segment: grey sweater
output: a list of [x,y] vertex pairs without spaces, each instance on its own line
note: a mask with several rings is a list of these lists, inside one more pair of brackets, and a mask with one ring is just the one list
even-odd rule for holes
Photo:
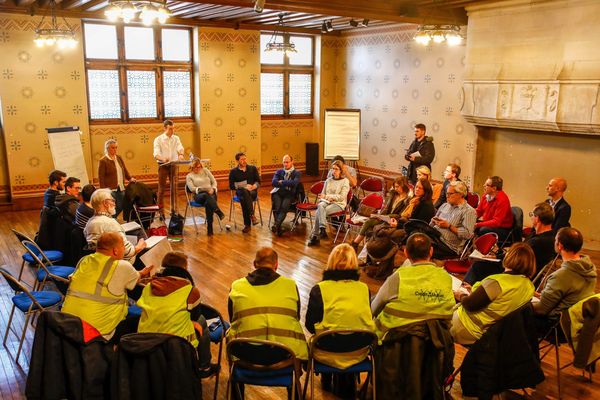
[[596,268],[588,256],[582,255],[579,260],[571,260],[563,262],[561,268],[550,275],[544,288],[541,294],[540,303],[534,307],[536,314],[546,315],[549,317],[559,317],[561,312],[583,299],[594,294],[595,290],[597,275]]
[[350,187],[349,182],[347,178],[343,178],[339,179],[330,178],[326,180],[322,193],[322,194],[326,195],[327,200],[329,200],[331,204],[338,204],[343,210],[346,206],[347,202],[347,198]]
[[188,173],[186,177],[186,184],[188,189],[193,193],[204,192],[208,192],[211,188],[216,191],[217,187],[217,183],[214,177],[211,172],[207,168],[203,168],[200,173],[196,174],[192,172]]

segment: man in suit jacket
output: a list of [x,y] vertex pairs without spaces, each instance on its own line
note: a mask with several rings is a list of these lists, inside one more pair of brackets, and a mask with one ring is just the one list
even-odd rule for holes
[[276,171],[273,177],[272,182],[273,190],[271,191],[272,209],[275,221],[271,229],[279,236],[283,234],[282,224],[289,209],[297,194],[297,189],[300,182],[301,173],[294,168],[293,160],[291,156],[286,154],[282,157],[283,168]]
[[547,193],[549,197],[546,201],[551,205],[554,211],[554,220],[551,228],[556,231],[563,227],[570,227],[571,206],[566,201],[563,196],[567,188],[567,181],[561,177],[555,177],[550,180],[546,188]]

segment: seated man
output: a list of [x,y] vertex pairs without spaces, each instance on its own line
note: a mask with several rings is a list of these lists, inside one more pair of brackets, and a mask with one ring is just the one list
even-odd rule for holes
[[249,338],[270,340],[281,343],[291,348],[299,360],[307,360],[308,354],[306,341],[303,330],[300,324],[300,300],[296,283],[291,279],[281,276],[276,272],[278,267],[278,255],[272,248],[263,247],[257,251],[254,263],[255,270],[246,276],[233,282],[231,288],[228,301],[228,309],[231,327],[227,334],[227,339],[240,338]]
[[65,193],[57,195],[55,201],[55,205],[59,210],[64,221],[73,224],[76,217],[76,212],[79,205],[81,186],[80,179],[73,177],[69,177],[65,183]]
[[149,276],[152,267],[145,268],[141,271],[136,271],[130,263],[123,260],[125,249],[121,236],[115,232],[108,232],[101,235],[98,239],[95,253],[84,257],[71,277],[71,281],[61,311],[77,316],[97,329],[106,339],[116,343],[122,335],[136,332],[137,324],[137,318],[126,318],[128,311],[128,305],[127,290],[133,290],[139,282],[141,278]]
[[589,257],[580,253],[583,243],[582,234],[576,228],[564,227],[557,232],[555,240],[555,251],[561,255],[563,261],[562,266],[548,277],[545,285],[540,295],[540,301],[533,303],[534,312],[538,317],[536,323],[539,335],[544,335],[552,325],[560,316],[562,312],[581,300],[594,294],[597,279],[596,268]]
[[563,197],[567,187],[567,183],[565,179],[560,177],[555,177],[549,181],[546,190],[549,197],[546,201],[550,204],[554,211],[554,221],[551,228],[556,232],[563,227],[570,227],[571,207]]
[[202,376],[209,376],[218,371],[218,365],[214,364],[211,365],[210,338],[208,327],[204,318],[200,313],[201,306],[199,289],[195,287],[193,279],[187,270],[188,264],[187,256],[180,252],[169,252],[163,258],[160,272],[154,275],[150,283],[146,285],[137,304],[142,310],[137,332],[164,333],[179,336],[189,341],[197,350]]
[[440,236],[432,238],[434,251],[433,258],[440,259],[451,257],[459,256],[467,240],[473,236],[475,224],[477,218],[475,210],[466,202],[467,189],[466,185],[460,181],[454,181],[449,183],[446,194],[447,202],[441,205],[436,214],[431,220],[430,225],[440,233]]
[[296,199],[298,184],[300,183],[301,173],[294,168],[293,160],[291,156],[287,154],[283,156],[283,168],[276,171],[273,177],[272,182],[273,189],[271,192],[272,210],[275,221],[271,229],[279,236],[283,234],[282,224],[289,209],[292,202]]
[[75,221],[74,223],[83,230],[89,219],[94,216],[95,212],[91,204],[91,197],[96,189],[92,184],[88,184],[83,187],[81,191],[82,202],[78,207],[76,211]]
[[[553,260],[556,254],[554,248],[555,233],[552,229],[552,223],[554,215],[552,209],[548,203],[538,203],[529,214],[532,219],[533,228],[532,233],[524,240],[533,250],[535,257],[536,271],[534,277],[546,265]],[[464,281],[471,285],[482,280],[490,275],[502,273],[504,269],[501,262],[479,260],[472,264],[469,270],[465,276]]]
[[451,320],[455,302],[452,287],[452,277],[442,268],[438,267],[430,261],[433,251],[429,237],[421,233],[415,233],[408,238],[404,251],[412,265],[400,268],[388,277],[373,300],[371,306],[372,313],[376,320],[376,331],[381,342],[390,330],[416,322],[432,319],[444,319]]
[[59,170],[53,170],[49,175],[48,179],[50,185],[44,194],[44,207],[54,207],[56,198],[64,188],[65,182],[67,177],[66,173]]
[[454,163],[449,163],[446,167],[443,173],[444,180],[440,195],[434,204],[435,209],[439,209],[441,205],[447,202],[446,194],[448,186],[452,182],[456,181],[460,181],[459,177],[461,172],[461,168],[458,164]]
[[479,219],[475,226],[477,235],[482,235],[489,232],[495,232],[498,236],[500,242],[504,241],[509,234],[513,224],[513,217],[509,198],[503,190],[503,179],[497,176],[492,176],[487,178],[484,187],[484,194],[477,208],[477,216]]
[[247,158],[245,153],[239,152],[234,156],[239,165],[231,169],[229,176],[229,186],[231,190],[235,190],[241,206],[243,215],[244,223],[243,233],[248,233],[251,229],[251,225],[256,225],[259,221],[254,215],[253,201],[256,200],[258,194],[257,192],[260,182],[260,177],[257,169],[255,166],[247,164]]
[[95,215],[88,221],[84,229],[84,234],[89,246],[95,247],[100,236],[106,232],[114,232],[118,233],[122,240],[125,250],[123,257],[126,260],[133,263],[136,255],[143,250],[146,246],[144,239],[140,239],[135,246],[127,240],[125,232],[121,225],[113,217],[116,210],[116,204],[110,189],[98,189],[92,195],[91,200],[91,204],[95,211]]

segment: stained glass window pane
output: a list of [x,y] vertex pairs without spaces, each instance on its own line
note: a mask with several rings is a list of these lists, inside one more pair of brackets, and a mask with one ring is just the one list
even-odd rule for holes
[[166,61],[190,61],[190,35],[188,30],[176,29],[162,29],[162,58]]
[[311,112],[312,79],[312,74],[290,74],[289,79],[289,98],[290,114],[310,114]]
[[[283,57],[284,53],[279,51],[274,51],[266,52],[264,51],[268,42],[271,40],[272,34],[261,34],[260,47],[259,52],[260,50],[261,64],[283,64],[284,59]],[[283,37],[280,35],[276,35],[275,42],[283,42]]]
[[261,114],[266,115],[279,115],[283,114],[283,74],[273,73],[261,73]]
[[155,60],[154,43],[154,36],[152,28],[140,27],[132,27],[126,26],[124,31],[125,37],[125,55],[126,59],[147,60]]
[[85,46],[86,58],[95,59],[117,59],[118,55],[117,46],[117,42],[116,27],[112,25],[88,24],[84,24],[85,38]]
[[297,51],[296,53],[290,53],[289,58],[289,63],[292,65],[313,65],[312,56],[312,38],[308,37],[290,36],[290,43],[294,44]]
[[90,119],[104,119],[121,118],[120,112],[119,81],[118,71],[114,70],[87,70],[88,77],[90,113]]
[[157,116],[156,97],[156,84],[154,71],[127,71],[128,104],[129,108],[129,118],[154,118]]
[[165,71],[163,75],[165,113],[166,117],[191,117],[191,96],[190,73],[186,71]]

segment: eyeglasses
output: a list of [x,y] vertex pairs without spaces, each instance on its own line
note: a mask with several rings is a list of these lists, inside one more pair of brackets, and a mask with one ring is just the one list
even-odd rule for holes
[[458,193],[459,192],[451,192],[447,191],[446,194],[448,196]]
[[529,217],[531,217],[538,216],[532,211],[530,211],[529,213]]

